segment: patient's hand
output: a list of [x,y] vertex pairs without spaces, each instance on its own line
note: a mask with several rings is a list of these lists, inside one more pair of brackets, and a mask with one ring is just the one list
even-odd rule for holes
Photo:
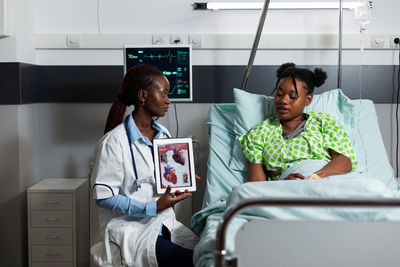
[[294,174],[290,174],[283,180],[291,180],[302,179],[302,180],[306,178],[302,175],[298,173],[292,173]]
[[156,204],[157,208],[157,212],[159,212],[163,210],[173,206],[178,202],[192,195],[188,190],[185,190],[185,192],[180,192],[178,189],[175,193],[171,194],[171,187],[169,184],[164,194],[158,199]]

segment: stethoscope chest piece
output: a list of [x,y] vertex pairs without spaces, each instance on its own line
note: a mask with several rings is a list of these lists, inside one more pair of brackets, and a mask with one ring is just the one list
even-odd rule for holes
[[141,187],[140,182],[139,184],[137,180],[135,180],[133,186],[133,188],[134,192],[138,191]]

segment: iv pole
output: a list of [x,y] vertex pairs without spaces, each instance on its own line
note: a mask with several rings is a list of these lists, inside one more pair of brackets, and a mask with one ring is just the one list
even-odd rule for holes
[[337,84],[337,88],[341,89],[342,63],[342,36],[343,18],[343,0],[339,0],[339,40],[338,59],[338,71]]
[[[242,84],[242,90],[246,91],[249,77],[251,71],[258,46],[265,20],[267,13],[270,0],[265,0],[257,30],[253,45],[248,63],[246,69]],[[343,7],[343,0],[339,0],[339,38],[338,61],[338,68],[337,87],[341,89],[342,63],[342,41]]]
[[256,53],[264,24],[267,13],[270,0],[265,0],[264,6],[263,7],[262,12],[258,26],[251,53],[246,69],[246,70],[242,84],[242,90],[246,91],[248,80],[253,64]]

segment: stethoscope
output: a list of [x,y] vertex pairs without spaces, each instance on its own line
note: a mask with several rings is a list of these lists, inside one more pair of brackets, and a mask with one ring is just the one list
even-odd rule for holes
[[[129,145],[132,161],[134,173],[136,178],[134,182],[133,187],[134,192],[138,191],[141,187],[140,183],[138,181],[138,177],[137,170],[135,162],[134,154],[132,148],[132,144],[131,140],[132,140],[130,133],[128,130],[128,121],[130,114],[125,120],[125,126],[126,132],[128,139]],[[152,153],[153,158],[154,156],[153,151],[151,151]],[[169,137],[166,133],[167,137],[168,139]],[[149,146],[149,147],[151,150],[153,149]]]

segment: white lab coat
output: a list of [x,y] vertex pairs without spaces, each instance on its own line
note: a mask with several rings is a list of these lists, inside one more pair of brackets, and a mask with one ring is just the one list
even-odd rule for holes
[[[134,266],[158,266],[155,251],[155,246],[162,224],[170,230],[172,242],[181,246],[192,249],[197,241],[197,237],[188,229],[176,220],[173,209],[169,208],[161,212],[155,217],[134,218],[118,214],[106,209],[100,208],[99,214],[100,230],[104,242],[91,248],[93,258],[97,264],[105,266],[109,265]],[[138,181],[141,186],[139,190],[135,192],[132,185],[136,178],[134,173],[131,154],[124,124],[122,123],[103,137],[98,143],[94,150],[91,175],[91,179],[93,191],[93,198],[100,199],[111,197],[118,194],[122,191],[128,197],[145,203],[159,199],[155,189],[154,166],[152,151],[142,139],[133,141],[132,148],[134,154],[137,171],[139,177]],[[163,131],[159,138],[166,138],[169,134],[166,128],[157,124]]]

